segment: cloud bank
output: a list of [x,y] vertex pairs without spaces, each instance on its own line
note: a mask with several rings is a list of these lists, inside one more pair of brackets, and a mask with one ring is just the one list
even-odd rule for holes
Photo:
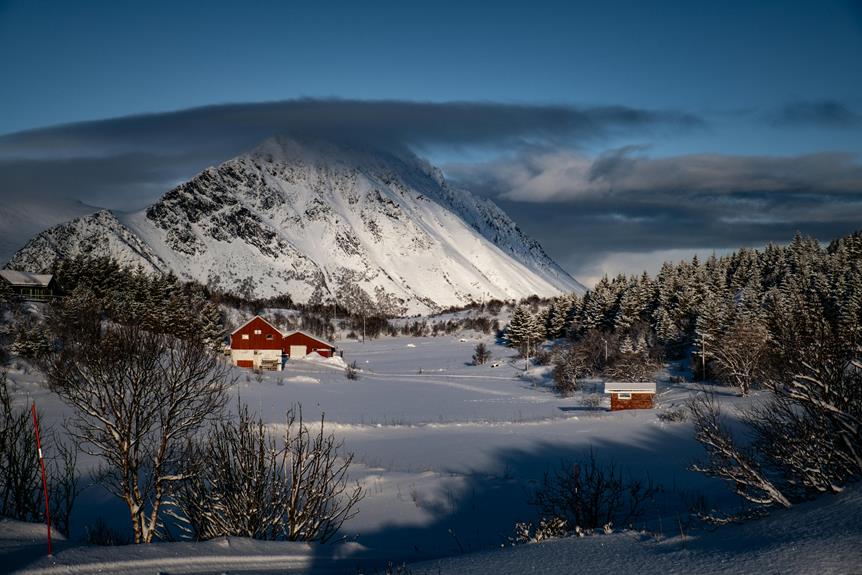
[[7,196],[74,197],[86,202],[113,208],[127,209],[144,206],[178,183],[206,168],[246,151],[274,134],[359,142],[389,148],[405,148],[477,146],[516,147],[532,142],[563,146],[580,146],[589,142],[602,141],[622,133],[646,134],[660,131],[689,129],[702,125],[701,118],[676,111],[651,111],[618,106],[588,107],[525,105],[476,102],[429,103],[394,101],[321,100],[305,99],[269,103],[210,106],[174,112],[133,116],[57,126],[0,136],[0,192]]
[[[586,281],[619,265],[644,260],[644,267],[654,268],[658,255],[787,241],[797,229],[826,240],[860,226],[862,211],[862,167],[854,156],[835,152],[789,157],[695,154],[653,158],[648,146],[611,147],[616,142],[646,141],[710,127],[700,116],[673,110],[658,111],[617,106],[522,105],[487,102],[439,103],[305,99],[267,103],[222,105],[56,126],[0,136],[0,196],[37,202],[72,198],[89,204],[119,209],[137,209],[149,204],[173,186],[206,168],[246,151],[273,134],[358,142],[398,150],[409,148],[421,154],[440,148],[451,151],[481,149],[500,155],[497,160],[444,166],[448,177],[465,188],[495,199],[566,268]],[[807,125],[844,128],[860,121],[858,115],[839,101],[792,103],[770,113],[775,127]]]
[[582,281],[589,284],[606,272],[622,272],[624,263],[630,273],[641,269],[656,270],[664,258],[674,254],[719,252],[742,246],[761,246],[771,241],[788,242],[797,230],[827,240],[862,227],[862,166],[851,154],[825,153],[786,157],[705,154],[652,158],[644,147],[627,147],[592,156],[573,150],[531,149],[490,163],[449,165],[445,172],[459,185],[492,198],[517,217],[525,231],[539,238],[545,247]]

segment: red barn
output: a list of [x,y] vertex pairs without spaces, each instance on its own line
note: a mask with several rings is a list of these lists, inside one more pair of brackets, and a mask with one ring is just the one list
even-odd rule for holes
[[241,367],[260,369],[282,370],[282,346],[283,334],[274,326],[259,316],[256,316],[235,330],[231,335],[231,358],[234,364]]
[[332,344],[301,331],[296,331],[283,335],[282,346],[283,353],[291,359],[301,359],[310,353],[315,352],[324,357],[330,357],[334,354],[335,346]]
[[656,386],[655,382],[609,382],[604,384],[604,393],[611,395],[611,411],[634,409],[650,409],[654,407],[654,397],[656,393]]

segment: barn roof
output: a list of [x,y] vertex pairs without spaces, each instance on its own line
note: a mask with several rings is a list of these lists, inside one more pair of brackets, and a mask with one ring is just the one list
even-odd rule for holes
[[332,348],[336,347],[335,345],[327,341],[303,331],[299,330],[295,330],[287,333],[283,333],[283,338],[286,338],[292,335],[299,334],[305,335],[307,337],[316,341],[324,344]]
[[656,393],[656,382],[606,382],[604,385],[604,393],[652,393]]
[[277,332],[282,333],[279,329],[270,322],[258,315],[256,315],[241,325],[232,332],[231,331],[231,335],[234,335],[252,322],[256,319],[259,319],[271,327]]
[[15,286],[40,287],[48,287],[53,277],[51,274],[36,274],[28,272],[4,269],[0,271],[0,276],[9,283]]

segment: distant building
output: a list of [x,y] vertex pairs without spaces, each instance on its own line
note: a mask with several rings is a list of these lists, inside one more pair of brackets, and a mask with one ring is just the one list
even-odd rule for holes
[[655,382],[608,382],[604,384],[604,393],[611,395],[611,411],[631,409],[650,409],[654,407],[654,398],[656,391],[656,386]]
[[324,357],[330,357],[334,354],[335,346],[332,344],[301,331],[294,331],[283,336],[283,344],[282,348],[285,355],[290,359],[301,359],[310,353],[315,352]]
[[285,334],[260,316],[256,316],[232,332],[230,339],[230,356],[235,366],[256,369],[281,370],[283,357],[290,359],[301,359],[312,353],[316,353],[324,357],[333,357],[335,350],[335,345],[301,331],[295,331]]
[[231,358],[235,366],[257,369],[282,370],[282,333],[274,326],[259,316],[256,316],[232,332],[230,340]]
[[56,284],[52,274],[37,274],[21,271],[4,269],[0,271],[0,281],[7,283],[15,294],[25,300],[42,301],[46,301],[55,295],[56,289]]

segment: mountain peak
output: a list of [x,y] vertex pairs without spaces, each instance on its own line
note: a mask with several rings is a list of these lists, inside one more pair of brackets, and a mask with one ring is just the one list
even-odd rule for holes
[[384,292],[402,301],[411,313],[491,298],[510,299],[536,294],[544,296],[583,289],[492,202],[450,187],[440,171],[409,152],[395,153],[353,143],[298,139],[279,136],[266,140],[251,151],[205,171],[166,193],[160,200],[142,212],[110,217],[102,214],[53,233],[51,242],[37,242],[27,253],[53,251],[55,258],[96,249],[81,238],[98,228],[113,240],[106,242],[126,259],[143,258],[149,268],[170,269],[180,276],[259,298],[288,292],[298,302],[328,301],[343,282],[355,283],[372,296]]

